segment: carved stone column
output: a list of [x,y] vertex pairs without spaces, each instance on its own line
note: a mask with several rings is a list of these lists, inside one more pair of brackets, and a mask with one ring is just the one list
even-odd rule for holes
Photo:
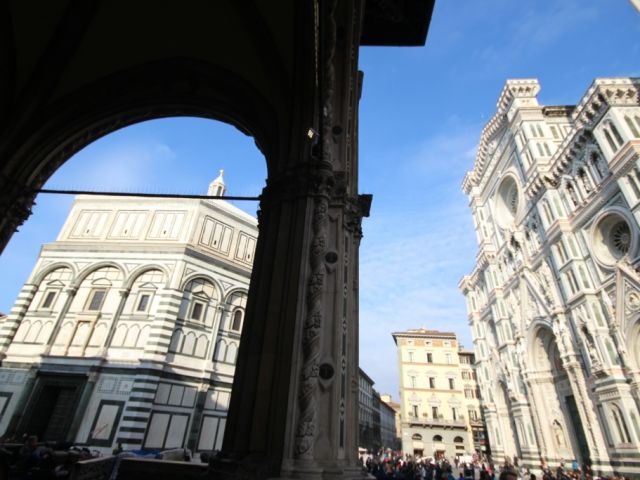
[[112,321],[106,338],[103,345],[102,352],[102,356],[106,359],[108,351],[116,331],[117,325],[130,293],[130,288],[123,288],[118,290],[120,296],[120,300],[112,318]]
[[598,463],[608,460],[605,445],[605,439],[596,414],[593,399],[589,396],[584,373],[580,357],[573,347],[574,343],[566,326],[567,320],[564,314],[557,314],[557,321],[554,326],[554,330],[563,367],[567,373],[569,381],[576,403],[580,417],[577,421],[581,422],[588,442],[592,461]]
[[259,219],[259,235],[222,452],[222,458],[212,464],[212,475],[219,479],[225,470],[250,478],[290,478],[331,479],[361,477],[357,464],[358,386],[358,247],[360,239],[360,218],[368,213],[367,198],[357,196],[357,111],[361,78],[357,65],[363,2],[358,0],[329,0],[313,4],[306,31],[315,33],[304,41],[314,41],[315,62],[300,75],[315,72],[306,85],[299,85],[304,96],[298,98],[302,128],[294,126],[286,154],[273,160],[261,201]]
[[51,351],[66,316],[73,300],[77,292],[77,287],[69,287],[64,290],[65,297],[62,308],[57,316],[55,325],[53,330],[47,342],[43,355],[49,355]]

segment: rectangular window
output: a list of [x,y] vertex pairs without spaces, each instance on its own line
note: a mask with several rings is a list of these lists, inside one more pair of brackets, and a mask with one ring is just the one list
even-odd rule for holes
[[451,353],[447,353],[445,355],[447,365],[452,363],[452,357]]
[[144,445],[147,448],[165,448],[167,449],[183,447],[189,415],[183,414],[174,414],[162,412],[152,412]]
[[408,358],[409,362],[414,362],[414,353],[413,351],[409,351],[408,354]]
[[44,299],[41,305],[42,310],[43,309],[48,309],[52,308],[57,292],[58,291],[47,291],[45,295]]
[[194,320],[201,320],[204,309],[204,304],[200,302],[194,302],[192,308],[190,318]]
[[432,406],[432,415],[434,419],[438,419],[439,418],[438,407],[436,406]]
[[458,415],[457,410],[455,407],[452,407],[452,418],[453,420],[457,420],[458,419]]
[[433,357],[432,353],[429,352],[426,354],[427,358],[427,363],[433,363]]
[[434,377],[430,377],[429,380],[429,388],[433,389],[437,388],[435,386],[435,379]]
[[412,388],[416,388],[416,377],[414,376],[410,376],[410,384]]
[[151,295],[147,293],[144,293],[139,295],[138,303],[136,309],[137,312],[146,312],[149,306]]
[[418,406],[416,405],[412,405],[412,413],[414,418],[418,418]]
[[469,409],[468,412],[469,418],[472,420],[476,420],[477,418],[477,412],[475,410],[471,409]]
[[451,390],[455,389],[455,380],[453,378],[449,378],[448,380],[449,384],[449,389]]
[[117,430],[124,405],[123,401],[102,400],[97,410],[90,432],[89,440],[92,445],[105,446],[110,447],[113,443],[113,439]]
[[89,297],[86,308],[87,311],[100,311],[102,307],[106,294],[106,289],[95,289],[90,292]]

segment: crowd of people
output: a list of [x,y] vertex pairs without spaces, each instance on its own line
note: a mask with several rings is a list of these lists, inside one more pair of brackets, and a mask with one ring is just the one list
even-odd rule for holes
[[69,478],[73,464],[79,461],[93,458],[98,454],[86,448],[78,448],[70,445],[55,443],[39,443],[37,436],[24,436],[21,447],[18,443],[19,448],[10,448],[9,445],[15,445],[15,440],[7,439],[0,445],[0,479],[9,477],[23,480],[62,480]]
[[517,458],[512,460],[508,458],[496,466],[489,458],[479,458],[471,462],[459,462],[457,458],[450,462],[446,459],[435,460],[430,458],[415,458],[409,455],[386,454],[370,456],[360,458],[361,468],[379,480],[630,480],[626,477],[616,474],[609,476],[593,475],[589,465],[579,466],[575,461],[568,465],[562,463],[553,469],[542,459],[537,475],[520,464]]

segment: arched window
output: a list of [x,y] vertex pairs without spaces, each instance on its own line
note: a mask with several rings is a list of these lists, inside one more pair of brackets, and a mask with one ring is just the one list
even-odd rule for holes
[[582,167],[578,169],[577,174],[578,178],[579,178],[584,190],[586,194],[589,194],[593,189],[593,185],[588,173],[587,172],[583,167]]
[[226,342],[221,339],[217,342],[216,346],[213,360],[216,361],[225,361],[225,358],[227,346]]
[[235,331],[240,331],[242,327],[243,313],[242,309],[238,309],[234,311],[233,316],[232,322],[231,329]]
[[618,149],[617,145],[615,144],[612,138],[607,129],[603,129],[604,136],[612,151],[615,153]]
[[135,315],[147,315],[150,313],[152,304],[157,290],[162,287],[164,280],[164,275],[162,271],[157,269],[153,269],[145,272],[138,276],[132,284],[126,309],[127,312],[131,312]]
[[572,183],[568,181],[565,185],[565,189],[570,200],[570,205],[574,206],[572,207],[577,207],[579,203],[579,201],[577,193]]
[[621,411],[619,407],[615,404],[611,404],[611,411],[614,422],[617,432],[620,443],[629,443],[631,440],[627,426]]
[[439,443],[443,441],[443,437],[439,435],[435,435],[433,438],[433,442],[435,443],[437,442]]
[[453,441],[455,443],[464,443],[464,439],[461,437],[460,436],[456,436]]
[[184,335],[182,329],[176,329],[173,333],[170,343],[169,350],[171,352],[177,353],[180,352],[182,346],[183,340]]
[[211,309],[210,306],[211,302],[218,299],[217,290],[212,282],[204,278],[196,278],[187,283],[180,311],[180,317],[198,323],[205,323],[210,314]]
[[600,157],[597,152],[592,152],[589,158],[590,162],[592,166],[599,176],[599,181],[606,177],[606,170],[605,170]]
[[60,292],[70,284],[73,275],[71,269],[67,267],[60,267],[48,273],[41,281],[39,285],[38,290],[34,296],[34,301],[33,306],[40,310],[45,310],[52,311],[56,310],[60,296]]
[[630,131],[631,131],[633,136],[637,138],[640,138],[640,133],[631,118],[625,115],[624,119],[628,126]]
[[420,433],[416,433],[412,435],[412,440],[419,441],[423,440],[422,439],[422,435],[418,434]]
[[550,225],[553,221],[554,219],[553,214],[549,205],[548,201],[546,199],[542,201],[543,214],[547,225]]
[[90,273],[82,282],[78,290],[76,297],[78,303],[75,304],[76,309],[93,313],[103,311],[103,307],[107,306],[107,310],[115,308],[115,303],[106,301],[113,286],[121,287],[122,273],[117,267],[111,266],[100,268]]
[[622,138],[615,125],[611,122],[609,122],[608,125],[615,139],[618,146],[622,146],[624,142]]

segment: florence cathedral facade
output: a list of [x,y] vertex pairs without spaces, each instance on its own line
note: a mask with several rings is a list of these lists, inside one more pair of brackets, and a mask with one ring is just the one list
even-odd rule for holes
[[541,86],[535,79],[507,80],[498,101],[497,111],[482,131],[475,163],[463,182],[463,190],[469,198],[479,245],[476,267],[459,284],[467,301],[485,420],[494,460],[517,457],[525,464],[536,469],[542,460],[551,466],[573,461],[591,464],[594,471],[640,476],[640,78],[604,78],[595,80],[576,106],[540,106],[536,98]]
[[[166,199],[78,195],[56,242],[45,245],[10,314],[0,322],[0,436],[37,435],[41,440],[68,442],[109,453],[118,445],[126,449],[155,449],[188,448],[194,451],[220,450],[224,433],[257,235],[257,220],[224,200]],[[208,195],[223,196],[225,188],[221,173],[210,185]]]

